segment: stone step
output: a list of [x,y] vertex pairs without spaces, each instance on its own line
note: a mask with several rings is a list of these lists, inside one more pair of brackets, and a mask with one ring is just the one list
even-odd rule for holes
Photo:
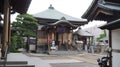
[[[15,65],[13,64],[17,65],[21,65],[19,64],[23,65],[27,64],[27,61],[7,61],[6,64],[9,65]],[[0,65],[4,64],[4,61],[0,61]]]
[[0,67],[35,67],[35,65],[5,65],[7,66],[0,65]]

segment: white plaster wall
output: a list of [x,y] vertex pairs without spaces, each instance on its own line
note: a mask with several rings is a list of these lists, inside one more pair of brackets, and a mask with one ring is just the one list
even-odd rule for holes
[[112,30],[112,48],[115,49],[120,49],[120,29],[116,29],[118,30]]
[[[112,30],[112,49],[120,49],[120,29],[115,29],[117,30]],[[114,67],[120,67],[120,53],[112,52],[113,54],[112,53],[113,59],[112,57],[113,60],[113,64],[112,62],[113,66]]]
[[113,66],[111,67],[120,67],[120,53],[118,53],[112,52],[113,58],[113,62],[112,60],[113,64],[112,62]]

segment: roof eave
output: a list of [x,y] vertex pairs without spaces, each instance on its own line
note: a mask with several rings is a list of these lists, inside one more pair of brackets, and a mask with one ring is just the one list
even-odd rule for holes
[[[28,9],[32,0],[19,0],[21,1],[15,0],[11,0],[12,4],[11,2],[11,6],[12,6],[14,11],[22,14],[27,12]],[[16,6],[16,4],[17,4],[17,5]],[[23,5],[20,5],[21,4]]]
[[[88,9],[82,16],[82,18],[89,20],[87,21],[97,20],[101,20],[106,21],[104,17],[103,19],[98,17],[98,16],[100,13],[108,15],[113,14],[119,15],[117,13],[117,12],[120,13],[120,7],[119,9],[120,5],[106,2],[104,1],[99,2],[98,0],[95,1],[94,0]],[[117,7],[115,8],[112,7]],[[97,1],[98,1],[98,2],[97,3]],[[102,12],[101,13],[101,11],[102,11]],[[113,13],[113,11],[114,11],[114,12]],[[107,19],[107,21],[108,21],[108,20]]]
[[[23,14],[21,13],[26,13],[28,9],[31,2],[31,0],[10,0],[10,3],[9,1],[11,8],[12,6],[11,11],[11,13],[13,13],[17,12]],[[1,3],[0,8],[0,13],[3,14],[3,12],[4,0],[0,0],[0,5]]]
[[106,24],[98,28],[105,29],[112,30],[120,28],[120,19],[113,21]]
[[[88,22],[89,21],[85,20],[81,21],[83,20],[79,21],[67,20],[68,21],[73,24],[77,25],[81,25],[88,24]],[[45,18],[35,17],[36,19],[41,20],[41,19],[44,20],[51,20],[48,22],[52,21],[53,23],[58,21],[59,20],[61,19],[51,19]]]
[[89,15],[92,11],[93,9],[94,11],[95,6],[96,8],[97,2],[99,0],[93,0],[91,4],[86,11],[82,16],[82,18],[87,19]]

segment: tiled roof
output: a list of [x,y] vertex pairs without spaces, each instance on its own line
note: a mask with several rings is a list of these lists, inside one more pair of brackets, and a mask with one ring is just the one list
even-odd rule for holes
[[76,34],[77,34],[81,36],[88,36],[92,37],[93,35],[87,31],[86,31],[79,29],[75,32],[73,33]]
[[58,20],[62,18],[63,17],[67,19],[65,20],[74,21],[87,21],[85,20],[84,20],[70,16],[60,12],[54,9],[54,6],[53,8],[51,4],[50,7],[46,10],[42,12],[34,14],[33,16],[39,18],[52,19],[57,19]]

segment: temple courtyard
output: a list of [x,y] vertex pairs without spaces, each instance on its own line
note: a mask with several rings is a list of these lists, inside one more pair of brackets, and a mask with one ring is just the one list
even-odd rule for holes
[[36,53],[38,54],[34,53],[9,53],[8,56],[7,60],[10,61],[27,61],[28,63],[28,65],[35,65],[35,67],[99,67],[97,61],[97,59],[102,57],[106,55],[100,54],[95,54],[84,52],[83,53],[74,55],[54,55],[40,54]]

